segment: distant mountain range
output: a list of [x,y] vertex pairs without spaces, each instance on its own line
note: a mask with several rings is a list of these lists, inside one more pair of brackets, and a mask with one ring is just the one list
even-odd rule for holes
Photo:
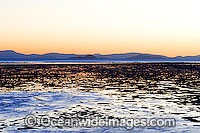
[[0,51],[0,61],[31,61],[50,60],[111,60],[138,61],[200,61],[200,55],[194,56],[187,56],[183,57],[181,56],[173,57],[173,58],[161,55],[146,54],[140,53],[131,53],[117,54],[103,55],[99,54],[87,55],[67,54],[52,53],[42,54],[44,55],[35,54],[25,55],[27,54],[18,53],[14,51],[10,50],[6,50],[4,51]]

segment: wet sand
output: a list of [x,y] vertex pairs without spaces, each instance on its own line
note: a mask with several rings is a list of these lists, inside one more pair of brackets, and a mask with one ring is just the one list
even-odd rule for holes
[[[6,95],[10,95],[11,97],[15,94],[23,96],[22,92],[27,94],[34,93],[46,93],[52,97],[51,93],[56,94],[60,93],[67,94],[72,92],[76,94],[75,96],[89,95],[86,100],[78,99],[79,103],[72,102],[67,105],[62,107],[62,109],[48,110],[45,113],[50,114],[54,114],[58,116],[64,116],[62,115],[72,116],[79,113],[84,117],[99,115],[103,115],[118,118],[126,117],[141,118],[175,118],[177,121],[177,126],[174,128],[137,128],[132,131],[148,132],[151,131],[166,131],[170,132],[179,131],[198,131],[200,126],[200,63],[121,63],[115,64],[30,64],[22,65],[14,64],[0,65],[1,72],[0,79],[0,86],[1,98]],[[22,127],[10,126],[3,122],[6,116],[6,112],[5,114],[1,114],[2,118],[0,122],[0,128],[4,130],[8,129],[12,131],[25,130],[25,131],[29,130]],[[112,132],[117,131],[127,131],[124,129],[116,129],[98,128],[96,129],[58,129],[68,131],[72,130],[83,131],[108,131]],[[47,101],[44,97],[36,96],[31,96],[37,101],[44,101],[42,106],[48,106]],[[26,113],[22,113],[21,118],[22,120],[24,115],[31,112],[35,113],[32,108],[24,109],[22,107],[18,107],[18,109],[29,111]],[[1,100],[1,106],[9,104],[9,97]],[[56,129],[42,129],[44,131],[48,130],[52,131]],[[55,107],[60,104],[54,101]],[[99,96],[101,97],[99,100],[94,98]],[[39,109],[42,107],[37,107],[34,103],[34,107]],[[44,113],[43,111],[38,111],[38,113]],[[75,100],[72,97],[68,99]],[[24,103],[29,103],[29,101],[25,101]],[[14,121],[18,121],[17,117]],[[38,132],[40,128],[35,130]],[[17,108],[16,107],[15,107],[11,111]]]

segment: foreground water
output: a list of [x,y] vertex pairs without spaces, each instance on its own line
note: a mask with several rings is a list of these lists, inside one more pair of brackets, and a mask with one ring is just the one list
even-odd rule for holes
[[[156,111],[156,106],[168,106],[169,112],[178,112],[187,113],[189,108],[192,108],[192,106],[180,107],[174,103],[170,103],[164,98],[161,100],[156,100],[156,94],[152,100],[150,95],[146,94],[147,99],[138,99],[133,102],[126,102],[110,97],[92,92],[83,92],[75,91],[65,88],[64,87],[64,92],[22,92],[0,93],[0,127],[1,131],[30,132],[41,132],[57,131],[89,132],[137,132],[183,132],[181,131],[188,132],[199,132],[199,127],[198,123],[191,123],[191,121],[186,120],[182,119],[179,115],[165,112],[164,114],[156,113],[152,114],[151,110]],[[52,115],[58,113],[64,112],[68,112],[73,108],[77,110],[80,108],[98,111],[100,113],[106,113],[109,115],[140,118],[160,118],[160,116],[164,117],[168,117],[175,118],[177,122],[176,127],[166,128],[135,128],[132,130],[128,130],[124,128],[41,128],[43,127],[30,129],[28,128],[24,128],[24,119],[26,115],[31,114],[45,114]],[[188,115],[200,115],[198,114],[194,114],[190,111]],[[135,110],[137,113],[130,113],[131,110]],[[146,110],[145,106],[151,109],[150,110]]]

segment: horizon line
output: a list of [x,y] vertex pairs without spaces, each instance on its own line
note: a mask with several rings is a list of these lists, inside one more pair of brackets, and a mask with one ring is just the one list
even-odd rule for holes
[[81,54],[71,53],[66,53],[52,52],[44,53],[40,54],[36,53],[27,54],[20,52],[10,49],[6,49],[8,50],[0,50],[0,52],[5,51],[11,51],[22,54],[27,55],[37,54],[38,55],[43,55],[52,53],[61,54],[67,54],[82,55],[93,55],[98,54],[103,55],[107,55],[122,54],[129,54],[133,53],[144,54],[156,55],[165,56],[171,58],[178,57],[182,57],[195,56],[199,56],[200,54],[198,55],[194,55],[180,56],[181,55],[174,56],[170,56],[159,54],[150,53],[146,53],[140,52],[142,53],[138,52],[126,52],[128,53],[124,52],[117,53],[107,54],[96,53],[92,54],[91,53],[83,54],[85,53]]

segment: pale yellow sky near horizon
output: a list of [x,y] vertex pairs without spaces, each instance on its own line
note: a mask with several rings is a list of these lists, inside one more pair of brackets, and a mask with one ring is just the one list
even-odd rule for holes
[[179,55],[183,56],[194,55],[200,55],[200,0],[0,0],[0,50],[6,50],[10,49],[19,52],[27,54],[37,53],[41,54],[53,52],[63,53],[88,54],[101,53],[101,54],[124,53],[135,52],[156,54],[160,54],[173,57]]

